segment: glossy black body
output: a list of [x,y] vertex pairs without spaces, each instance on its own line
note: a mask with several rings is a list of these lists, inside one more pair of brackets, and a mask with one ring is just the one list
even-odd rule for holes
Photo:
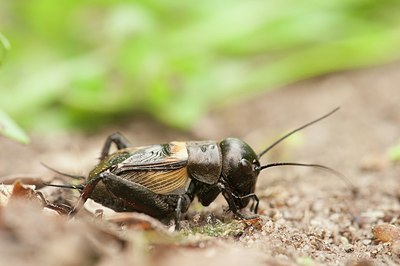
[[[260,165],[256,155],[252,148],[240,139],[228,138],[219,142],[211,141],[189,142],[173,142],[166,144],[141,147],[131,147],[128,141],[121,135],[117,133],[110,136],[106,141],[103,148],[99,164],[92,170],[82,192],[80,201],[72,212],[78,211],[88,197],[100,203],[117,211],[135,211],[145,213],[166,222],[174,218],[178,229],[181,214],[186,212],[193,199],[197,197],[200,203],[207,207],[221,192],[227,202],[230,210],[240,218],[251,218],[240,213],[239,210],[246,207],[252,198],[255,202],[252,207],[253,212],[257,213],[258,200],[254,192]],[[109,155],[109,150],[112,143],[116,144],[118,151]]]

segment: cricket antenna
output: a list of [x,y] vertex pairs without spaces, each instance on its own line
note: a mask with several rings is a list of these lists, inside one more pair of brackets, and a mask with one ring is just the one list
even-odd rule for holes
[[354,190],[356,189],[355,185],[344,175],[341,173],[329,167],[323,165],[317,164],[294,163],[292,163],[294,162],[274,162],[276,163],[271,163],[257,167],[256,171],[257,170],[262,171],[263,169],[280,166],[297,166],[310,167],[319,168],[323,170],[325,170],[340,178],[340,179],[346,183]]
[[45,182],[42,183],[46,186],[49,186],[61,188],[72,189],[76,189],[80,191],[82,191],[83,190],[85,186],[83,184],[75,185],[70,184],[66,185],[53,184]]
[[58,174],[68,177],[78,180],[84,180],[85,178],[84,176],[76,175],[74,175],[62,172],[51,167],[42,162],[41,163],[42,165],[48,169]]
[[270,150],[285,139],[292,135],[293,134],[305,128],[322,120],[331,115],[340,109],[340,107],[335,108],[335,109],[319,118],[316,119],[300,127],[293,130],[277,140],[268,147],[265,150],[258,154],[258,159],[259,159]]

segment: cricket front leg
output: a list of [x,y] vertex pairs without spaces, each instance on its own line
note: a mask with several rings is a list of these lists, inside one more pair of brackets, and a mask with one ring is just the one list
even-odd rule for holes
[[221,193],[227,202],[229,206],[229,210],[231,211],[238,217],[245,220],[253,219],[259,217],[256,215],[246,215],[239,212],[239,209],[236,204],[234,200],[234,195],[231,190],[227,186],[222,183],[218,183],[218,188],[220,189]]
[[259,199],[255,193],[250,193],[250,194],[243,196],[239,196],[233,195],[233,197],[237,198],[242,200],[248,198],[252,199],[253,201],[250,207],[250,211],[254,213],[255,214],[257,214],[258,210],[259,203]]

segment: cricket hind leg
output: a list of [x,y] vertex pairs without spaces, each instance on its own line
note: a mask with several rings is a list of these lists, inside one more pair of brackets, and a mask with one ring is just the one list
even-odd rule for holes
[[[103,172],[96,176],[86,183],[78,202],[70,213],[71,216],[77,213],[83,206],[87,199],[91,197],[97,185],[98,185],[101,180],[107,190],[108,191],[119,200],[112,203],[110,203],[107,207],[118,210],[122,208],[118,205],[122,203],[128,207],[125,211],[135,211],[145,213],[158,219],[172,218],[175,214],[176,207],[179,200],[179,195],[162,195],[154,193],[143,186],[120,177],[110,172]],[[182,209],[187,208],[184,204]]]
[[130,142],[121,134],[118,132],[111,134],[106,140],[103,146],[100,158],[100,160],[103,160],[109,153],[112,142],[113,143],[116,145],[118,150],[126,148],[131,146]]

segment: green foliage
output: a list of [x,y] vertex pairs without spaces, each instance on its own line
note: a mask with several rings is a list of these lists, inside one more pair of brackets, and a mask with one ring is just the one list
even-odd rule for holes
[[0,110],[0,134],[9,138],[17,141],[21,143],[26,144],[29,142],[29,138],[23,130],[5,113]]
[[0,45],[1,49],[0,56],[0,67],[5,59],[7,53],[10,48],[10,46],[9,42],[5,36],[0,33]]
[[67,0],[32,0],[27,1],[3,1],[0,13],[0,23],[3,27],[2,32],[9,38],[14,48],[9,52],[7,64],[3,66],[0,84],[0,107],[24,126],[47,128],[57,126],[85,126],[91,128],[137,112],[147,113],[170,125],[185,128],[212,107],[291,82],[339,70],[343,70],[391,61],[400,58],[400,1],[390,1],[355,0],[323,1],[308,0],[304,1],[285,0],[281,1],[204,1],[200,4],[194,1],[118,1],[96,0],[89,1]]
[[218,220],[213,223],[206,224],[195,226],[190,227],[190,228],[183,231],[183,235],[200,235],[208,237],[222,237],[237,236],[242,235],[245,229],[245,225],[242,221],[234,220],[227,222],[222,223]]
[[303,266],[311,266],[316,265],[315,261],[312,258],[304,256],[305,257],[298,257],[296,261],[298,265]]
[[[20,142],[26,144],[29,142],[29,138],[23,130],[5,113],[1,110],[0,111],[0,134],[9,138]],[[0,66],[1,66],[6,56],[6,55],[10,48],[10,45],[6,37],[0,33],[0,44],[1,48],[0,59]]]
[[390,160],[399,162],[400,160],[400,143],[398,143],[398,144],[391,147],[388,151],[388,155]]

